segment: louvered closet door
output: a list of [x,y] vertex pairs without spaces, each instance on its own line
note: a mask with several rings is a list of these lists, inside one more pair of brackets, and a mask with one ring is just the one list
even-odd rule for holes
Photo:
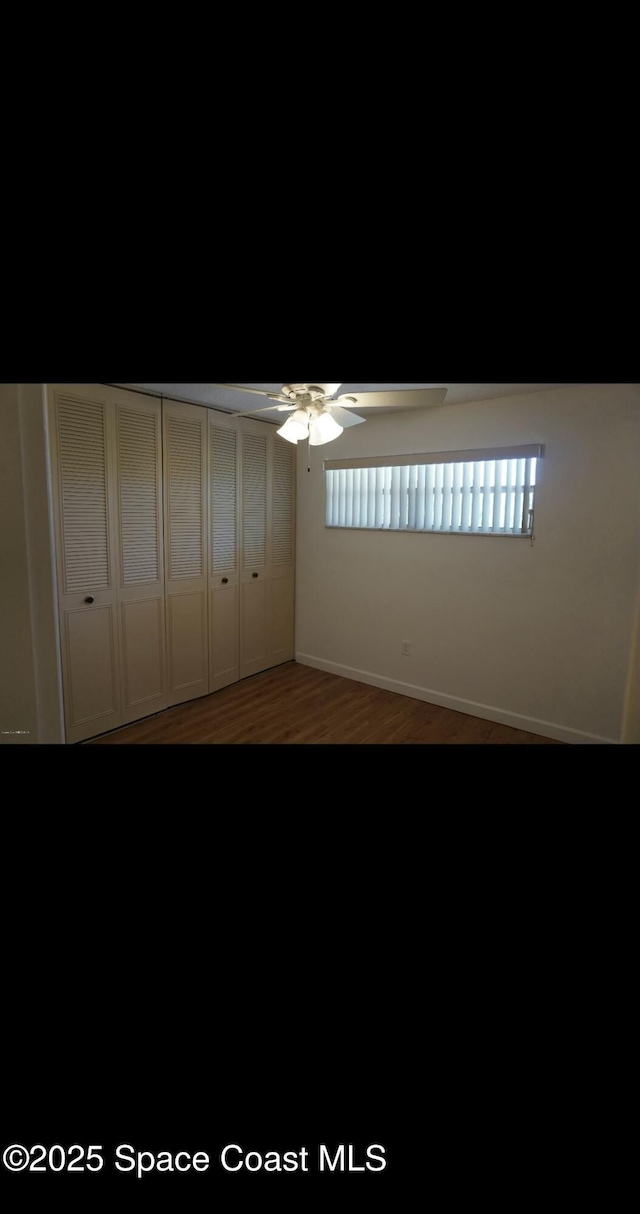
[[238,420],[209,411],[209,690],[213,692],[238,680],[240,676],[239,657],[239,566],[240,476],[239,471],[240,449]]
[[271,657],[273,666],[291,660],[294,656],[295,550],[295,474],[296,446],[273,434],[272,512],[271,535]]
[[207,514],[207,410],[203,407],[163,402],[163,458],[167,654],[168,670],[168,703],[176,704],[208,693]]
[[57,558],[58,593],[65,713],[66,740],[73,743],[114,728],[122,723],[120,684],[114,505],[112,487],[115,468],[114,437],[114,409],[108,390],[96,385],[49,385],[49,419]]
[[163,710],[168,704],[166,666],[164,560],[162,537],[162,477],[161,404],[159,400],[130,393],[120,393],[115,403],[116,425],[118,547],[118,603],[123,723]]
[[272,426],[243,419],[242,426],[242,556],[241,579],[240,652],[241,677],[247,677],[271,666],[271,630],[270,626],[271,594],[268,535],[271,521],[270,510]]

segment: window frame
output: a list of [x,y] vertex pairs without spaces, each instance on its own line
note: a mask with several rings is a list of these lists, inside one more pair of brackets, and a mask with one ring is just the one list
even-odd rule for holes
[[[452,536],[501,538],[534,540],[536,492],[540,482],[540,462],[544,457],[544,446],[540,444],[522,445],[464,450],[346,458],[337,460],[326,459],[322,465],[325,476],[325,526],[326,530],[368,531]],[[408,467],[415,468],[424,465],[434,465],[442,467],[459,464],[486,464],[516,459],[525,461],[523,489],[513,485],[511,491],[522,494],[522,519],[523,525],[528,512],[528,527],[523,530],[495,530],[446,529],[431,527],[402,526],[349,524],[329,521],[329,495],[327,473],[340,470],[373,469],[390,469],[393,477],[393,470]],[[455,470],[454,483],[445,491],[464,493],[462,484],[455,485]],[[535,481],[531,484],[531,458],[536,460]],[[411,498],[407,498],[407,519],[411,518]],[[511,488],[508,483],[499,489],[507,495]],[[411,486],[407,484],[406,493],[411,494]],[[468,490],[473,495],[475,485]],[[484,484],[480,493],[485,494]],[[444,482],[441,487],[444,495]]]

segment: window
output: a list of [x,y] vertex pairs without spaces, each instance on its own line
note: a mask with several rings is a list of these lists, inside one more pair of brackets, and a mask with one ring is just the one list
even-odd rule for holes
[[326,523],[328,527],[422,531],[474,535],[531,536],[533,532],[534,502],[538,462],[544,451],[538,444],[521,447],[325,461],[327,502]]

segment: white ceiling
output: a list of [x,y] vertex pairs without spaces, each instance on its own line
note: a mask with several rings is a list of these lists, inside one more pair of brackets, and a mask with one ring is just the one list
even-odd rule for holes
[[[359,383],[350,382],[341,384],[340,394],[373,391],[377,392],[407,389],[447,387],[446,405],[457,404],[572,386],[577,385],[550,383],[486,383],[478,384],[456,383]],[[158,383],[119,384],[123,387],[140,389],[157,394],[211,406],[218,406],[222,409],[237,412],[247,412],[252,409],[262,409],[267,403],[266,399],[209,384],[183,383],[176,384]],[[282,383],[245,383],[239,386],[277,393],[281,391]],[[273,411],[264,414],[265,419],[281,420],[281,414]]]

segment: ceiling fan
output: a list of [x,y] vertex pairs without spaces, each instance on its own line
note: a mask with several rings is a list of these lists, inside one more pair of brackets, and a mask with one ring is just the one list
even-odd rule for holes
[[384,392],[357,392],[347,395],[338,395],[341,383],[296,383],[283,385],[282,392],[277,394],[233,384],[221,384],[212,386],[263,396],[276,403],[239,414],[245,416],[276,410],[291,414],[276,433],[294,444],[308,438],[310,445],[322,445],[336,439],[344,429],[367,420],[343,406],[350,405],[362,410],[376,409],[380,412],[403,411],[441,405],[446,397],[446,388],[400,390]]

